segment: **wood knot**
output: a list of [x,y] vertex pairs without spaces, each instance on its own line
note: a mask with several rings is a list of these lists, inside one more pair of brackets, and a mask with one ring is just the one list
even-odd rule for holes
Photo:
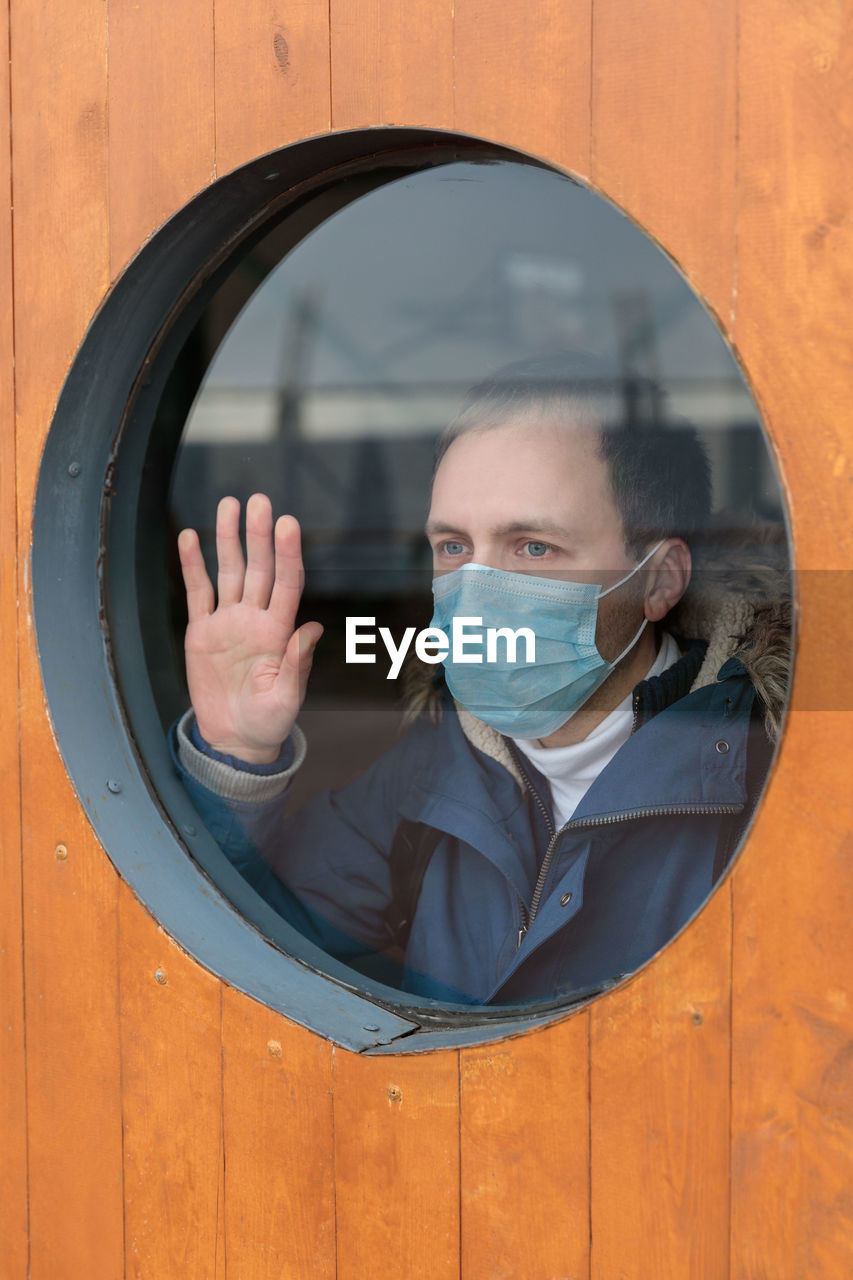
[[284,36],[281,32],[276,32],[274,39],[274,48],[275,56],[282,74],[286,74],[289,66],[289,49],[288,44]]
[[830,227],[825,223],[820,223],[814,227],[808,235],[807,240],[808,245],[813,248],[822,248],[826,238],[830,231]]

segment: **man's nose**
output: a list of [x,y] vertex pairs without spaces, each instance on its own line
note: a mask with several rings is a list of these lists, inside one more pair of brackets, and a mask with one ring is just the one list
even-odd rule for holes
[[507,562],[507,555],[503,548],[490,540],[484,540],[473,544],[471,560],[475,563],[491,568],[511,570],[514,566]]

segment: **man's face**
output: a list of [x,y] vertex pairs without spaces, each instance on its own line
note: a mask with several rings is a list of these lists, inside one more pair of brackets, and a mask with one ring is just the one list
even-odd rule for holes
[[[598,433],[591,428],[520,416],[485,431],[472,430],[455,440],[441,461],[435,478],[426,532],[432,548],[436,575],[472,562],[510,571],[600,584],[604,589],[626,575],[637,562],[626,550],[623,522],[613,496],[605,463],[598,455]],[[604,659],[614,660],[636,632],[643,618],[641,583],[634,579],[600,601],[596,642]]]

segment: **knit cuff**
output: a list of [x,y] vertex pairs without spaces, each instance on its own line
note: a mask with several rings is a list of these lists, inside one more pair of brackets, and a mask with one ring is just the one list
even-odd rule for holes
[[227,800],[259,803],[273,799],[283,794],[306,756],[306,739],[298,726],[294,724],[290,737],[293,753],[292,763],[280,772],[264,775],[234,767],[207,754],[194,745],[191,733],[194,713],[192,707],[180,720],[177,727],[178,759],[184,770],[196,781],[215,794]]

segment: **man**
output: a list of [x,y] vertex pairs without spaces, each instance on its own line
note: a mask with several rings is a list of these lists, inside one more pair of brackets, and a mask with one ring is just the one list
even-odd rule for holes
[[474,664],[450,652],[445,660],[446,689],[429,666],[411,700],[419,715],[406,738],[346,787],[285,816],[288,782],[306,752],[296,721],[321,627],[311,621],[293,629],[302,583],[298,524],[286,515],[273,524],[269,500],[257,494],[247,503],[244,565],[236,499],[222,500],[217,518],[218,606],[193,531],[182,532],[179,546],[188,599],[187,670],[193,708],[176,731],[176,754],[186,787],[228,857],[282,914],[329,952],[358,967],[367,953],[403,948],[402,989],[448,1001],[505,1002],[560,996],[634,970],[676,933],[704,901],[735,848],[761,791],[781,708],[788,641],[783,609],[752,575],[752,600],[727,587],[688,592],[693,568],[690,544],[709,522],[708,464],[693,431],[617,426],[620,402],[612,390],[589,391],[554,360],[511,367],[475,389],[441,442],[426,530],[433,551],[436,626],[471,617],[536,634],[536,659]]

